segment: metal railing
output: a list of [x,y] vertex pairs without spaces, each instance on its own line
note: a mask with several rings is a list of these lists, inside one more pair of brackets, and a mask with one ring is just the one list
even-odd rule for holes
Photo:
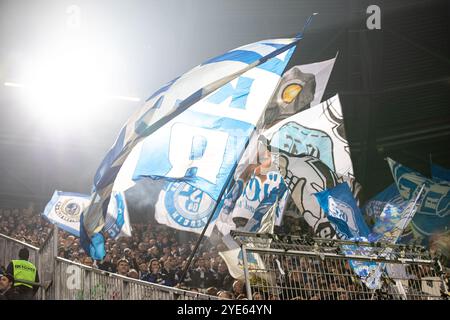
[[40,278],[39,289],[35,299],[43,300],[47,299],[52,300],[216,300],[216,297],[138,280],[107,272],[57,257],[57,228],[55,228],[40,249],[4,235],[0,234],[0,265],[6,267],[12,259],[17,259],[19,250],[26,246],[30,252],[30,261],[37,266]]
[[25,247],[30,251],[29,261],[38,266],[39,252],[39,248],[33,246],[21,241],[12,238],[2,234],[0,234],[0,265],[6,268],[9,263],[14,259],[18,259],[19,250]]
[[216,299],[216,297],[187,291],[134,279],[111,273],[90,267],[58,257],[56,258],[55,281],[55,299],[60,300],[209,300]]
[[[314,300],[372,300],[379,299],[424,300],[436,300],[448,297],[448,289],[445,284],[444,275],[439,261],[431,259],[428,251],[419,246],[403,246],[379,243],[375,244],[346,241],[294,237],[233,232],[233,236],[241,245],[243,253],[243,265],[248,297],[250,299]],[[357,262],[367,265],[373,265],[380,268],[379,285],[375,287],[366,285],[362,278],[355,273],[352,267]]]

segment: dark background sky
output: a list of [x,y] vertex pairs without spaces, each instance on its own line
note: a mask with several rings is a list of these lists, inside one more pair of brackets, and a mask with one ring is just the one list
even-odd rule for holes
[[[29,201],[36,201],[41,205],[46,203],[55,189],[89,193],[96,168],[116,137],[121,126],[149,95],[163,84],[207,59],[242,45],[264,39],[291,36],[300,31],[307,17],[313,12],[318,13],[290,64],[303,64],[332,58],[339,50],[339,55],[324,98],[340,93],[357,178],[361,181],[368,197],[378,192],[393,181],[384,158],[389,156],[428,175],[429,154],[438,163],[450,167],[450,57],[450,8],[449,1],[431,0],[387,1],[311,0],[212,0],[94,1],[0,0],[0,206],[26,206]],[[98,104],[97,108],[87,111],[81,122],[70,116],[62,117],[55,123],[44,121],[37,106],[27,98],[24,89],[4,86],[5,82],[21,82],[44,54],[51,59],[58,54],[52,51],[55,46],[67,40],[67,7],[77,5],[81,10],[81,25],[78,36],[88,40],[100,58],[91,68],[103,74],[102,86],[111,94],[138,97],[142,102],[110,100]],[[372,3],[381,7],[381,30],[366,30],[366,9]],[[57,101],[63,110],[68,100]]]

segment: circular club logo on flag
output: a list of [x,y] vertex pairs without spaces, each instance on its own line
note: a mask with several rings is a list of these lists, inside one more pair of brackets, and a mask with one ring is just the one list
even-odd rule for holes
[[209,215],[214,208],[215,202],[208,194],[184,182],[172,182],[167,187],[163,196],[164,200],[164,206],[171,220],[182,227],[193,228],[201,228],[205,226]]
[[67,200],[59,201],[55,206],[55,212],[59,218],[60,218],[65,221],[70,222],[79,222],[80,220],[80,215],[82,211],[82,209],[78,203],[72,199],[65,199]]

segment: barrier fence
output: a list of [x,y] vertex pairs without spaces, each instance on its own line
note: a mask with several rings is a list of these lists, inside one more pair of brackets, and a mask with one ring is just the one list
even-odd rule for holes
[[96,269],[61,258],[57,256],[57,228],[55,228],[40,249],[4,235],[0,234],[0,266],[6,267],[12,259],[17,259],[19,250],[26,246],[30,253],[30,261],[37,266],[40,280],[38,292],[35,299],[46,300],[216,300],[216,297],[175,288],[164,286],[130,278]]
[[[235,239],[242,245],[242,260],[248,297],[250,299],[314,300],[373,300],[377,299],[432,300],[444,299],[448,297],[448,291],[439,261],[431,259],[429,252],[422,247],[381,244],[358,243],[346,241],[307,238],[238,232],[231,232]],[[36,299],[79,300],[203,300],[217,299],[216,297],[146,282],[103,271],[57,257],[57,228],[40,249],[9,237],[0,234],[0,265],[7,266],[12,259],[17,259],[19,250],[25,246],[29,249],[31,261],[39,268],[40,286]],[[358,262],[367,265],[377,263],[380,269],[380,286],[371,290],[351,268]]]
[[63,300],[211,300],[216,298],[212,296],[202,294],[151,283],[107,272],[80,264],[58,257],[57,256],[54,281],[56,295],[54,299]]
[[[399,300],[433,300],[446,299],[448,294],[443,271],[439,261],[431,259],[428,252],[423,247],[415,246],[414,247],[384,244],[359,243],[344,241],[268,235],[239,232],[232,232],[233,237],[242,245],[242,263],[245,276],[248,299],[311,300],[376,300],[380,299]],[[380,285],[369,288],[353,270],[352,266],[357,264],[365,266],[374,265],[378,268],[380,277],[378,277]]]

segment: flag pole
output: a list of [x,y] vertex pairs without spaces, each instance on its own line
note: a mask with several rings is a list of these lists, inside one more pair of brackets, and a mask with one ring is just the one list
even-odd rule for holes
[[[234,168],[228,177],[226,182],[223,187],[218,197],[214,208],[205,225],[188,260],[188,262],[183,269],[182,274],[178,282],[178,283],[182,283],[184,280],[188,270],[204,236],[211,222],[213,217],[216,215],[216,211],[227,188],[231,181],[233,177],[239,162],[237,162]],[[246,148],[245,148],[244,148],[239,158],[240,160]]]
[[[253,132],[242,151],[236,164],[223,187],[218,197],[212,213],[208,218],[207,222],[204,227],[196,244],[188,260],[188,262],[184,268],[181,276],[178,283],[182,283],[185,277],[194,257],[207,230],[212,219],[216,215],[216,211],[221,201],[223,196],[233,177],[240,161],[249,144],[253,137],[256,133],[258,127],[263,127],[264,121],[264,111],[262,113]],[[305,31],[310,24],[314,16],[319,13],[313,13],[307,20],[303,27],[302,31],[295,36],[299,40],[301,40]],[[272,54],[270,57],[268,55],[262,62],[264,62],[276,56]],[[268,102],[272,100],[275,90],[274,92]]]

